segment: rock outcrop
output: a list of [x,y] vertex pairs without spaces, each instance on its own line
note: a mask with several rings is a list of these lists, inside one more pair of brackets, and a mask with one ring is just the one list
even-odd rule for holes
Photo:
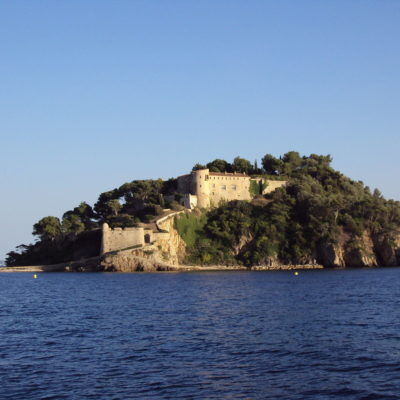
[[139,257],[132,254],[127,254],[123,251],[116,254],[106,255],[100,263],[101,270],[105,272],[145,272],[168,271],[172,270],[174,268],[170,265],[154,259]]
[[155,256],[161,261],[176,265],[180,264],[184,260],[186,253],[186,245],[182,238],[174,227],[174,217],[170,217],[157,224],[158,228],[165,232],[162,234],[158,234],[157,239],[157,243],[155,251]]
[[350,267],[374,267],[378,266],[373,244],[371,237],[367,232],[364,232],[362,236],[356,239],[352,239],[345,244],[345,251],[344,256],[345,262],[345,266]]
[[391,266],[395,266],[400,264],[400,235],[395,236],[383,235],[374,235],[373,238],[374,248],[379,264],[380,265]]
[[337,268],[346,267],[365,267],[388,266],[396,266],[400,265],[400,235],[393,237],[383,235],[377,236],[371,235],[365,231],[360,238],[352,238],[344,233],[341,234],[338,242],[334,244],[330,243],[323,243],[319,246],[318,253],[318,261],[325,266]]
[[327,267],[338,268],[345,267],[344,250],[341,244],[324,243],[320,245],[318,250],[319,254],[318,258],[320,263]]

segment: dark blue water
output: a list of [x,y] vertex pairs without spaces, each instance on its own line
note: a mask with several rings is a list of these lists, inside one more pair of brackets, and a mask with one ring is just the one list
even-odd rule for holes
[[291,272],[259,272],[156,274],[39,274],[36,280],[30,274],[0,274],[0,399],[331,399],[400,399],[400,268],[367,270],[305,271],[296,276]]

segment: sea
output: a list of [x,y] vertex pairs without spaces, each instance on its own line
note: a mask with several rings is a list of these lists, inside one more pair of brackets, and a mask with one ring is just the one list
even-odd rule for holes
[[333,270],[292,271],[157,273],[38,273],[36,278],[30,273],[0,273],[0,399],[218,399],[400,399],[400,268]]

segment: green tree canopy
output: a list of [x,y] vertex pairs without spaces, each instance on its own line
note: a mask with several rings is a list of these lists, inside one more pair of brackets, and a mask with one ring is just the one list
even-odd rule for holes
[[119,211],[121,210],[122,206],[118,200],[116,199],[112,199],[107,202],[107,205],[109,209],[109,215],[111,214],[115,216],[118,215]]
[[238,172],[248,174],[253,168],[252,164],[247,160],[238,156],[239,157],[235,157],[234,162],[233,160],[232,168],[234,172]]
[[232,172],[232,165],[226,161],[221,159],[215,159],[215,160],[207,164],[207,168],[211,171],[209,172],[222,172],[220,173],[227,172]]
[[282,160],[276,158],[270,154],[266,154],[262,159],[262,165],[267,174],[276,175],[280,174],[282,172],[283,164]]
[[193,166],[192,171],[194,171],[208,168],[204,165],[197,163]]
[[60,236],[62,232],[60,220],[56,217],[52,216],[48,216],[43,218],[39,221],[33,226],[33,235],[39,236],[43,240],[53,240]]
[[62,219],[62,232],[68,234],[68,233],[72,233],[77,234],[84,231],[85,229],[85,224],[83,223],[81,218],[77,215],[73,213],[65,213]]

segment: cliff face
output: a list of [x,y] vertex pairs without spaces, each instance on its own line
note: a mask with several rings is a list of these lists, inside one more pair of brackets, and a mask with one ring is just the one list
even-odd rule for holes
[[[324,243],[319,246],[315,258],[305,261],[299,265],[287,265],[283,263],[276,257],[270,257],[260,266],[254,266],[253,269],[286,269],[302,267],[309,268],[319,268],[323,266],[330,268],[393,266],[400,266],[400,234],[394,237],[384,236],[373,236],[365,232],[357,240],[342,232],[336,244]],[[162,228],[169,231],[161,233],[157,241],[157,245],[149,246],[139,249],[120,251],[113,254],[109,254],[102,258],[98,268],[103,271],[128,272],[148,271],[148,272],[176,270],[185,256],[185,243],[174,228],[172,218],[163,222]]]
[[356,239],[352,239],[346,235],[342,234],[337,244],[322,244],[318,250],[318,261],[326,267],[365,267],[388,266],[400,266],[400,235],[393,237],[384,235],[374,236],[364,232],[361,238]]
[[338,245],[329,244],[323,243],[325,244],[321,244],[318,250],[318,258],[320,263],[325,266],[335,268],[345,267],[344,250],[342,246]]
[[374,251],[374,247],[373,242],[371,236],[364,232],[361,238],[355,240],[351,240],[345,244],[344,253],[345,266],[360,267],[373,267],[378,266],[376,255]]
[[157,240],[157,249],[156,254],[159,260],[172,264],[177,265],[181,263],[185,257],[186,253],[186,245],[185,243],[174,227],[174,218],[169,218],[158,224],[159,228],[166,232],[165,233],[159,234]]
[[400,234],[393,237],[382,235],[378,235],[373,237],[374,247],[377,258],[379,265],[391,266],[395,266],[400,265]]

